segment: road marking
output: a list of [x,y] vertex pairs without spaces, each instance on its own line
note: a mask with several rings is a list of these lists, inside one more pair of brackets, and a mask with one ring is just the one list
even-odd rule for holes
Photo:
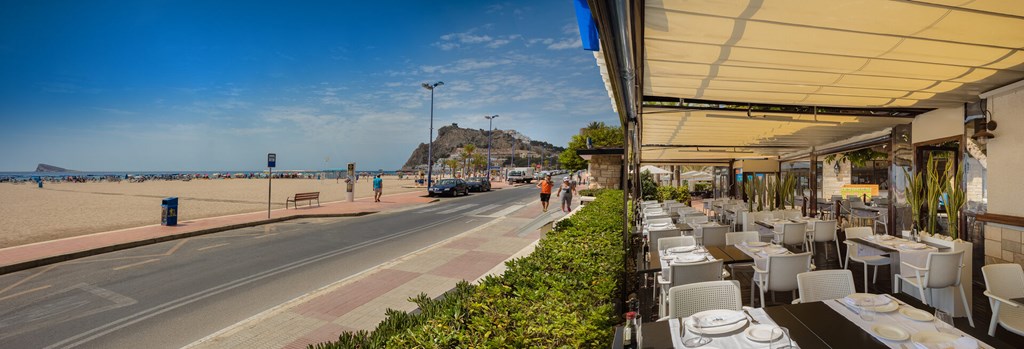
[[278,235],[278,233],[268,233],[270,234],[265,234],[254,237],[256,239],[258,239],[275,235]]
[[47,285],[39,287],[32,289],[23,291],[2,297],[0,297],[0,301],[1,301],[12,298],[22,295],[45,289],[46,289],[52,286],[53,285]]
[[136,266],[150,263],[155,262],[160,260],[158,259],[151,259],[143,261],[142,261],[130,264],[117,267],[111,269],[116,271]]
[[495,204],[490,204],[465,213],[465,215],[470,216],[477,215],[483,212],[499,207],[499,205]]
[[445,206],[437,205],[437,206],[426,208],[419,210],[413,212],[417,213],[425,213],[435,211],[447,207]]
[[493,218],[504,217],[513,212],[525,206],[526,205],[512,205],[502,210],[489,215],[484,215],[480,217],[488,217]]
[[448,223],[456,220],[462,216],[455,216],[421,226],[352,245],[336,250],[309,257],[215,286],[135,313],[107,323],[93,329],[65,339],[44,348],[44,349],[76,347],[105,335],[161,314],[207,298],[269,277],[357,250],[362,248],[391,240]]
[[463,204],[465,205],[457,206],[457,207],[442,211],[437,212],[437,214],[450,214],[459,211],[471,208],[475,206],[477,206],[477,204]]
[[27,277],[11,285],[4,288],[5,289],[0,289],[0,295],[7,291],[32,279],[56,267],[58,265],[56,264],[50,265],[34,274]]
[[231,244],[229,243],[223,243],[219,244],[198,248],[197,251],[201,251],[218,247],[219,247]]

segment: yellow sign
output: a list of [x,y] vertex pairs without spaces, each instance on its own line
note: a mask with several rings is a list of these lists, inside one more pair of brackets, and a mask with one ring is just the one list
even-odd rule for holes
[[866,195],[870,198],[870,197],[878,195],[879,191],[879,186],[876,184],[845,184],[841,189],[841,195],[845,198],[851,195],[856,195],[859,197]]

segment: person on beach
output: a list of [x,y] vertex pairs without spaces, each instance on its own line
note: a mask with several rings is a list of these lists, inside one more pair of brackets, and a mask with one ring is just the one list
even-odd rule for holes
[[542,206],[544,212],[548,212],[549,202],[553,185],[550,175],[546,175],[536,186],[541,189],[540,194],[540,199]]
[[382,193],[382,179],[380,174],[378,174],[374,177],[373,182],[373,187],[375,202],[379,202],[382,200],[380,200]]
[[572,197],[576,190],[576,183],[568,177],[563,178],[563,182],[556,196],[560,196],[562,200],[562,210],[567,213],[571,211],[571,207]]

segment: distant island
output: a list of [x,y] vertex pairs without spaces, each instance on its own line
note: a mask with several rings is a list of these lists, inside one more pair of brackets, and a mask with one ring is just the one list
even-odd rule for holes
[[39,163],[36,168],[35,172],[77,172],[77,171],[66,169],[60,167]]

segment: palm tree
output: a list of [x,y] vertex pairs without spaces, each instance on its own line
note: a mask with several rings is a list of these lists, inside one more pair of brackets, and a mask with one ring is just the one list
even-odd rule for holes
[[448,158],[443,162],[450,168],[452,173],[452,177],[454,177],[455,173],[456,172],[460,162],[456,159],[452,158]]
[[464,171],[469,172],[469,164],[471,160],[476,149],[475,145],[470,143],[463,146],[463,151],[462,155],[463,159],[463,167]]
[[487,161],[486,157],[482,154],[474,154],[471,160],[471,163],[474,170],[475,171],[480,168],[485,168],[487,165]]

